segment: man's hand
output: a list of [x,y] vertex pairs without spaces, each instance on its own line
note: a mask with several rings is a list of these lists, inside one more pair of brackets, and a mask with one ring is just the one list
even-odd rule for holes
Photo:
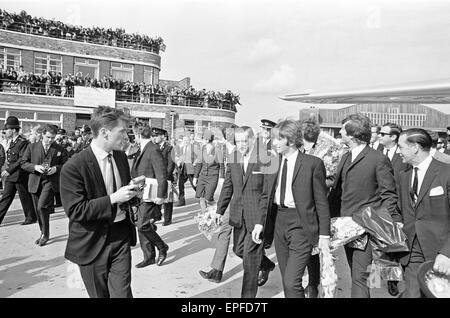
[[42,165],[35,165],[34,168],[34,170],[42,174],[45,173],[46,170],[45,169]]
[[259,224],[255,224],[254,228],[252,232],[252,239],[256,244],[260,244],[262,243],[262,239],[260,238],[261,234],[263,231],[263,226]]
[[318,246],[321,251],[330,251],[330,241],[329,237],[323,237],[319,236],[319,239]]
[[198,180],[199,179],[194,177],[193,180],[193,185],[196,186],[197,186]]
[[57,168],[55,167],[51,167],[49,171],[48,170],[47,175],[53,175],[55,172],[56,174]]
[[222,218],[223,216],[221,214],[217,213],[215,213],[214,218],[215,223],[219,225],[223,224],[222,223]]
[[136,191],[138,187],[138,185],[128,185],[123,187],[122,187],[117,191],[114,193],[110,195],[111,203],[112,204],[126,202],[128,201],[137,195]]
[[9,172],[5,170],[5,171],[2,172],[1,175],[2,178],[6,178],[6,177],[10,176]]
[[450,275],[450,258],[442,254],[438,254],[436,258],[434,263],[433,270],[438,271],[436,272],[442,273],[446,275]]
[[161,198],[156,198],[154,201],[154,203],[158,205],[162,205],[164,203],[165,199]]

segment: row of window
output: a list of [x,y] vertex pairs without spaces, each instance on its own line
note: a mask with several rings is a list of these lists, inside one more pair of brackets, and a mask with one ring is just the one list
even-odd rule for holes
[[393,122],[398,124],[401,126],[411,126],[418,127],[423,126],[426,119],[426,115],[424,114],[389,113],[380,113],[366,112],[365,115],[368,116],[371,121],[378,125],[381,125],[387,122]]
[[34,127],[38,125],[44,125],[49,123],[54,124],[61,128],[62,124],[62,113],[41,112],[8,110],[0,110],[0,122],[4,122],[8,116],[16,116],[20,121],[21,125],[22,133],[27,133]]
[[[61,72],[63,75],[62,62],[62,56],[59,55],[40,53],[34,52],[34,73],[37,74],[46,73],[50,71]],[[99,61],[97,60],[79,58],[75,58],[74,67],[74,73],[82,72],[84,78],[87,74],[92,78],[99,80]],[[21,60],[21,51],[17,49],[7,48],[0,48],[0,63],[5,66],[5,69],[12,67],[17,70],[22,63]],[[110,75],[117,80],[130,81],[134,82],[134,66],[130,64],[112,62],[111,65]],[[144,66],[144,82],[147,84],[155,84],[159,83],[159,69],[152,67]]]

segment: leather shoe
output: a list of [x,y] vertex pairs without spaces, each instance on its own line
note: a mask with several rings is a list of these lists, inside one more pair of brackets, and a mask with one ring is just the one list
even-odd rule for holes
[[167,226],[172,224],[172,222],[165,222],[164,221],[163,226]]
[[40,240],[44,237],[41,235],[35,242],[36,245],[39,245]]
[[305,290],[306,294],[307,294],[307,298],[318,298],[318,296],[319,292],[317,286],[314,286],[308,285]]
[[138,268],[142,268],[156,263],[155,258],[149,258],[151,259],[144,260],[136,265],[135,267]]
[[388,291],[390,295],[395,297],[396,296],[399,294],[398,283],[397,281],[387,281]]
[[49,241],[49,237],[43,236],[40,240],[39,242],[39,246],[42,246],[47,245],[45,244]]
[[257,283],[259,287],[263,286],[267,281],[269,276],[270,271],[273,271],[275,267],[275,265],[274,263],[272,267],[263,270],[261,269],[258,274],[258,281]]
[[185,201],[179,201],[173,205],[175,205],[175,207],[179,207],[184,206],[186,205]]
[[33,224],[37,222],[36,220],[25,220],[25,221],[20,224],[22,225],[26,225]]
[[221,281],[223,272],[219,270],[215,269],[211,269],[209,272],[205,272],[200,270],[199,273],[203,278],[216,283],[220,283]]
[[169,247],[167,244],[166,247],[160,250],[159,253],[157,261],[157,266],[161,266],[167,257],[167,252],[169,248]]

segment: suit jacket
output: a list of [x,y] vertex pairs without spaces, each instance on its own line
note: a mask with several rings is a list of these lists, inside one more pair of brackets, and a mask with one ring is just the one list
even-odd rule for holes
[[[65,252],[65,258],[79,265],[89,264],[99,255],[106,243],[108,234],[116,216],[117,210],[113,208],[96,158],[90,146],[66,162],[61,171],[60,193],[65,212],[69,218],[69,235]],[[113,151],[113,156],[119,172],[122,185],[130,183],[130,176],[127,158],[123,151]],[[130,246],[136,245],[136,231],[131,216],[129,206],[121,203],[121,208],[126,210],[126,218],[131,232]]]
[[53,192],[60,192],[60,176],[61,168],[68,159],[68,155],[66,151],[62,146],[55,143],[51,144],[48,151],[47,158],[49,161],[50,167],[56,167],[57,171],[53,174],[49,176],[41,174],[34,169],[35,165],[41,165],[44,161],[44,150],[42,142],[38,142],[31,144],[29,144],[22,158],[21,168],[30,173],[28,180],[28,191],[31,193],[37,193],[41,182],[45,179],[51,181]]
[[164,142],[163,146],[164,147],[160,148],[165,161],[167,162],[167,180],[173,182],[174,180],[173,172],[174,172],[176,165],[174,161],[175,155],[174,147],[167,142]]
[[180,173],[188,175],[195,175],[195,168],[200,158],[200,147],[197,142],[193,142],[188,144],[187,148],[185,153],[183,153],[184,147],[178,147],[177,152],[177,157],[180,162]]
[[450,155],[436,151],[433,157],[434,158],[438,161],[442,162],[446,164],[450,164]]
[[135,160],[132,167],[131,172],[131,176],[134,178],[143,175],[148,178],[156,178],[158,183],[158,194],[157,194],[159,198],[167,198],[167,164],[163,156],[159,146],[150,141],[145,145],[143,150]]
[[398,151],[398,147],[391,161],[392,167],[393,167],[395,182],[396,180],[396,188],[398,191],[399,183],[399,178],[400,172],[405,170],[409,168],[411,166],[408,164],[403,162],[403,160]]
[[207,153],[206,149],[206,145],[204,145],[201,153],[201,157],[195,167],[195,171],[194,175],[197,179],[201,175],[209,176],[214,175],[212,176],[219,175],[219,178],[224,178],[225,172],[224,157],[220,147],[216,146],[213,146],[211,153]]
[[139,156],[140,152],[140,148],[138,144],[136,143],[132,144],[131,144],[128,152],[127,157],[130,168],[131,168],[136,157],[137,158]]
[[[411,198],[410,193],[413,168],[411,168],[400,173],[400,196],[398,208],[401,212],[404,225],[403,230],[407,236],[410,249],[415,235],[418,237],[424,256],[426,260],[434,260],[438,253],[450,257],[450,167],[446,164],[433,159],[426,173],[420,189],[417,201],[415,204]],[[404,265],[408,263],[410,255],[404,256],[401,260]],[[431,196],[440,186],[441,191],[435,195]]]
[[28,173],[21,168],[21,160],[24,153],[29,143],[24,137],[18,136],[16,140],[10,144],[9,148],[6,152],[6,160],[7,164],[5,169],[10,175],[6,179],[6,181],[15,182],[21,181],[26,183],[28,179]]
[[[327,197],[328,190],[326,186],[326,170],[322,160],[311,155],[304,154],[299,151],[295,165],[292,186],[292,190],[297,212],[307,234],[308,240],[313,246],[318,243],[319,235],[330,235],[330,212]],[[264,181],[264,186],[262,196],[261,194],[260,209],[265,213],[272,205],[274,201],[279,172],[281,165],[281,155],[278,158],[278,168],[276,173],[271,173]],[[273,213],[273,209],[269,209],[268,213]],[[274,229],[266,229],[270,232]]]
[[236,150],[231,153],[229,162],[227,166],[225,178],[217,205],[217,213],[223,215],[230,204],[230,215],[229,224],[234,227],[241,228],[244,220],[247,230],[251,232],[256,224],[264,225],[267,211],[259,207],[264,181],[267,176],[265,173],[264,166],[258,158],[257,149],[255,148],[251,152],[245,175],[242,170],[240,163],[242,159],[242,155]]
[[351,151],[345,154],[338,165],[336,178],[329,196],[331,212],[331,216],[351,216],[367,207],[378,209],[382,207],[387,209],[395,221],[399,221],[401,218],[396,208],[398,198],[392,165],[389,159],[381,152],[373,149],[368,144],[348,167],[347,172],[343,171],[344,165],[347,160],[351,161]]
[[0,168],[2,168],[6,160],[6,154],[2,145],[0,145]]

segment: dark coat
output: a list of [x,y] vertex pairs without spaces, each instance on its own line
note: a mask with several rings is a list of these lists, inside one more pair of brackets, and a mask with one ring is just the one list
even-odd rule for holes
[[25,183],[28,179],[28,173],[21,168],[21,161],[27,147],[29,143],[26,139],[19,135],[16,140],[11,143],[6,153],[7,166],[5,170],[10,174],[6,179],[6,181],[12,182],[25,181]]
[[162,154],[164,158],[167,163],[167,180],[173,182],[174,180],[173,172],[174,172],[176,165],[174,160],[175,156],[175,151],[172,145],[171,146],[168,142],[164,142],[163,147],[159,149],[161,149]]
[[208,154],[206,149],[206,145],[204,145],[201,152],[201,157],[195,167],[195,172],[194,176],[197,178],[202,175],[207,176],[214,176],[219,175],[219,178],[224,178],[225,174],[225,170],[224,157],[221,148],[217,146],[213,146],[212,151]]

